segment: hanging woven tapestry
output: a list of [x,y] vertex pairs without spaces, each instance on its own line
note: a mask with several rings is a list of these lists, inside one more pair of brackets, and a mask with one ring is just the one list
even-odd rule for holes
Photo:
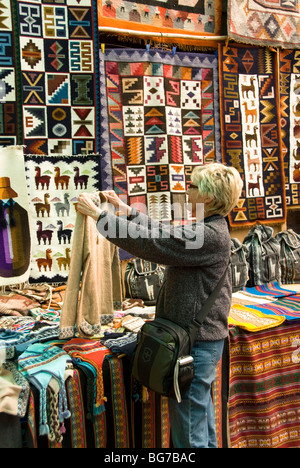
[[13,145],[22,144],[22,127],[19,123],[16,117],[18,114],[17,99],[16,58],[15,60],[16,50],[16,45],[14,44],[13,25],[13,18],[11,0],[2,0],[1,5],[0,36],[1,47],[0,48],[0,147]]
[[98,112],[97,97],[99,77],[98,54],[98,34],[96,0],[11,0],[17,26],[14,30],[14,41],[19,52],[17,64],[19,68],[18,81],[20,87],[21,115],[21,123],[23,127],[23,142],[26,146],[26,154],[62,155],[97,153],[97,127]]
[[300,17],[299,4],[298,0],[276,0],[272,1],[266,0],[229,0],[228,5],[228,33],[229,37],[240,42],[251,44],[257,44],[263,46],[277,46],[293,49],[299,48],[300,38]]
[[286,188],[286,201],[289,208],[299,208],[300,204],[300,51],[288,50],[280,50],[280,91],[281,113],[281,121],[283,148],[282,148],[284,160]]
[[102,151],[101,163],[102,189],[114,189],[127,203],[147,207],[151,217],[167,221],[173,218],[171,205],[184,206],[186,199],[185,193],[190,183],[190,177],[193,167],[220,160],[220,142],[217,59],[215,55],[160,52],[154,50],[146,51],[129,49],[127,50],[108,50],[100,56],[101,96],[102,119],[101,123]]
[[222,0],[188,0],[184,1],[172,0],[165,0],[161,3],[156,0],[139,0],[135,1],[131,0],[98,0],[98,18],[99,30],[106,27],[112,27],[119,31],[119,35],[133,31],[157,33],[156,41],[161,41],[164,33],[181,34],[185,34],[184,38],[177,37],[173,38],[163,37],[163,42],[173,42],[174,45],[180,44],[185,45],[195,45],[195,40],[202,36],[214,36],[219,35],[221,30],[222,8]]
[[99,168],[100,156],[48,156],[26,155],[25,160],[30,207],[32,250],[32,256],[30,282],[65,282],[68,278],[73,235],[76,217],[75,205],[78,195],[84,191],[93,192],[100,189],[99,184],[100,177]]
[[281,153],[279,94],[277,83],[277,65],[276,54],[265,48],[249,47],[242,45],[220,46],[219,53],[221,128],[222,126],[222,154],[223,162],[235,167],[239,172],[244,182],[242,194],[237,207],[232,211],[229,217],[231,226],[249,226],[258,221],[269,224],[284,222],[286,217],[286,207],[283,163]]
[[0,185],[0,286],[23,283],[29,279],[31,252],[31,245],[29,221],[29,206],[24,163],[23,148],[19,146],[0,148],[0,164],[1,168]]

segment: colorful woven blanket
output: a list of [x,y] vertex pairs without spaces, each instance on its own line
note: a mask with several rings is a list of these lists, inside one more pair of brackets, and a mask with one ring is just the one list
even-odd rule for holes
[[148,207],[149,214],[154,218],[167,221],[172,219],[171,205],[176,203],[183,210],[186,199],[185,193],[190,184],[190,175],[194,166],[220,160],[220,132],[219,123],[217,59],[215,55],[160,52],[155,50],[108,50],[100,56],[101,100],[102,120],[101,124],[102,146],[102,189],[114,188],[120,197],[124,199],[130,204],[139,204],[144,207]]
[[229,394],[229,428],[231,448],[295,448],[300,446],[300,421],[299,417],[300,405],[299,378],[300,380],[299,357],[300,328],[298,324],[283,325],[279,327],[255,333],[249,333],[234,326],[230,331],[230,371]]
[[229,216],[230,226],[248,226],[253,224],[257,221],[270,224],[284,222],[286,215],[286,206],[284,190],[285,179],[281,155],[280,120],[279,97],[277,83],[277,55],[268,49],[235,44],[231,46],[219,45],[220,92],[222,137],[222,154],[223,162],[236,167],[244,181],[243,191],[238,205]]
[[280,46],[284,48],[298,48],[300,40],[299,29],[300,31],[300,18],[299,5],[297,0],[286,1],[250,0],[229,0],[228,5],[228,31],[229,37],[238,41],[250,44],[257,44],[263,46]]

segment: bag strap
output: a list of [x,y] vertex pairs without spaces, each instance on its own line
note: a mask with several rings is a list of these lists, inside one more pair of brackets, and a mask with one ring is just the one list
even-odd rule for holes
[[224,283],[225,279],[228,269],[227,267],[219,282],[217,286],[213,292],[209,297],[203,306],[198,314],[192,322],[189,327],[189,331],[191,343],[191,347],[192,347],[196,337],[199,328],[203,323],[219,295]]

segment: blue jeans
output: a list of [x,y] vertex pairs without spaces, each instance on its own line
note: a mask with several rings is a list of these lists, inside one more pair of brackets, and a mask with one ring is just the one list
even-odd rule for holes
[[169,414],[172,440],[174,448],[217,448],[217,442],[214,409],[211,394],[211,387],[216,377],[216,367],[221,358],[224,345],[224,340],[210,342],[196,342],[192,351],[192,356],[194,357],[195,373],[195,377],[188,391],[184,396],[179,404],[176,399],[169,398]]

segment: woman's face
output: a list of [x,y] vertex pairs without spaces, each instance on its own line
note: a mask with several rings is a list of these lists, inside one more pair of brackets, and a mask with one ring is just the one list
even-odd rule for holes
[[[204,213],[205,213],[205,205],[209,204],[212,200],[212,199],[205,196],[200,193],[198,187],[193,185],[190,185],[189,189],[187,191],[188,204],[190,204],[191,211],[192,217],[200,218],[198,216]],[[198,204],[199,206],[198,211],[197,208]]]

